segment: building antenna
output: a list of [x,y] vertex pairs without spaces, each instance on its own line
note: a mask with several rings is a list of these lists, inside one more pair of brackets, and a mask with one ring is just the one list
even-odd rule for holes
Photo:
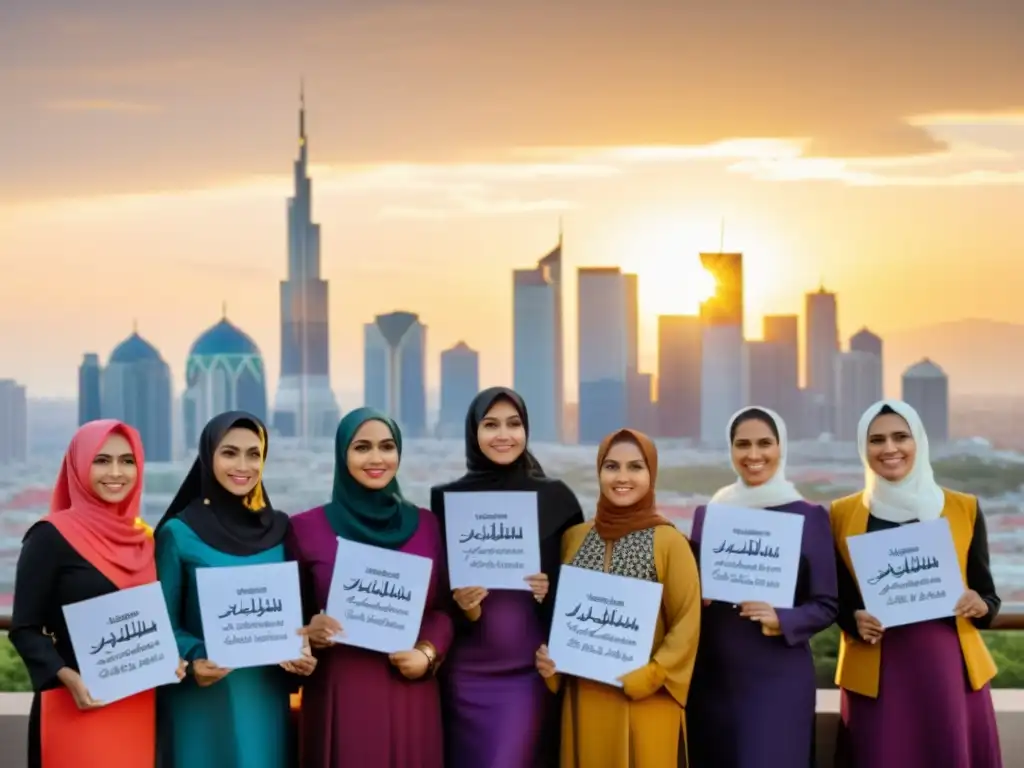
[[724,253],[724,246],[725,224],[725,219],[724,216],[721,220],[720,229],[720,241],[719,254]]
[[222,319],[225,320],[227,319],[227,304],[226,300],[222,302]]
[[132,328],[133,334],[137,334],[138,332],[138,322],[137,318],[133,318],[132,324]]

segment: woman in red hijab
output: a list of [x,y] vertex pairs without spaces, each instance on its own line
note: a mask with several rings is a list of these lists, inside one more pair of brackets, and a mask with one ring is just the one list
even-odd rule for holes
[[93,699],[81,678],[63,614],[62,606],[156,581],[152,533],[138,517],[144,460],[141,440],[135,429],[113,419],[87,422],[75,433],[60,470],[48,514],[27,531],[18,563],[10,640],[26,664],[35,692],[29,723],[29,768],[151,768],[155,763],[156,717],[154,690],[144,692],[108,705]]

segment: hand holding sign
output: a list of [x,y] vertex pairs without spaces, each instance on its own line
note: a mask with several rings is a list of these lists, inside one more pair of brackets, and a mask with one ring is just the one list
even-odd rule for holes
[[988,605],[975,590],[967,590],[958,601],[954,609],[954,615],[972,619],[977,618],[981,618],[987,615],[989,611]]
[[525,580],[529,585],[535,599],[538,603],[542,603],[549,591],[550,583],[547,575],[543,573],[539,573],[534,575],[526,577]]
[[535,664],[538,671],[542,678],[547,679],[553,676],[556,672],[556,668],[554,663],[549,654],[548,646],[546,644],[540,646],[535,655]]
[[770,630],[779,630],[780,624],[778,616],[774,608],[766,602],[745,602],[740,604],[740,616],[762,624],[766,628]]
[[858,610],[854,614],[858,632],[862,640],[870,644],[874,644],[882,638],[884,632],[884,628],[878,619],[865,610]]
[[231,671],[230,669],[221,667],[214,663],[206,659],[202,659],[193,662],[193,674],[199,687],[207,687],[219,681],[228,675]]
[[104,702],[94,700],[90,694],[86,686],[79,673],[68,667],[64,667],[58,672],[57,676],[61,683],[67,688],[79,710],[84,711],[100,708],[104,706]]
[[312,647],[319,649],[335,645],[334,637],[345,634],[341,624],[335,619],[322,612],[312,618],[309,625],[302,630],[308,639]]

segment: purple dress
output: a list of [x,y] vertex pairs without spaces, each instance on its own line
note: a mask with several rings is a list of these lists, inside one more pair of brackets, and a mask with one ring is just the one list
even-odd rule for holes
[[[443,737],[439,687],[434,677],[409,682],[390,663],[386,655],[348,646],[338,645],[315,652],[320,664],[304,685],[300,723],[300,757],[303,768],[443,768]],[[289,556],[298,562],[308,617],[325,607],[335,560],[337,538],[321,507],[291,517],[292,526],[286,544]],[[442,661],[449,648],[453,634],[452,621],[440,602],[448,590],[441,584],[445,572],[443,544],[435,517],[427,510],[421,509],[418,530],[398,551],[431,558],[434,563],[419,639],[432,643]]]
[[[770,509],[804,516],[804,523],[794,609],[776,609],[782,634],[766,637],[760,624],[741,617],[734,606],[715,601],[702,610],[699,647],[687,707],[691,768],[807,768],[814,765],[814,738],[816,699],[816,679],[809,638],[833,624],[838,608],[835,554],[828,514],[821,506],[805,502],[795,502]],[[702,506],[695,511],[691,540],[698,563],[706,509]]]

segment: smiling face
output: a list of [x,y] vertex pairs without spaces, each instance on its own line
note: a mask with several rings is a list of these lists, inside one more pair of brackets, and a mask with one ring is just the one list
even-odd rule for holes
[[651,476],[647,462],[639,446],[631,441],[621,441],[612,445],[602,463],[599,475],[599,484],[602,495],[615,506],[626,507],[636,504],[647,494],[651,486]]
[[361,485],[372,490],[384,489],[396,475],[399,461],[397,444],[388,426],[381,421],[371,420],[361,425],[353,437],[346,454],[346,462],[349,473]]
[[110,503],[118,503],[126,499],[138,481],[138,469],[135,457],[128,441],[123,435],[115,433],[109,436],[100,448],[90,467],[90,484],[92,489],[101,500]]
[[250,429],[235,427],[227,432],[215,451],[213,463],[214,476],[220,485],[236,496],[245,497],[254,489],[260,480],[263,461],[263,450],[261,438]]
[[877,416],[871,423],[868,429],[866,450],[869,467],[879,476],[891,482],[898,482],[907,476],[913,467],[916,454],[916,442],[905,419],[894,412]]
[[734,467],[745,485],[752,487],[762,485],[771,479],[777,471],[781,457],[781,446],[770,425],[760,418],[750,418],[743,421],[736,426],[731,446],[731,456]]
[[498,399],[481,420],[477,430],[477,438],[481,451],[490,461],[500,465],[509,465],[518,459],[525,450],[527,438],[524,422],[514,405],[506,399]]

